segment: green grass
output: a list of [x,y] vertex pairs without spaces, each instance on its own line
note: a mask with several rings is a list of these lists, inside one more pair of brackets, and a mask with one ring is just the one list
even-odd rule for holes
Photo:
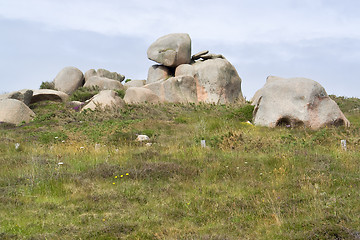
[[[33,122],[19,126],[0,125],[0,239],[358,239],[360,235],[360,202],[359,125],[360,115],[353,108],[354,99],[338,98],[342,103],[341,108],[353,124],[350,128],[324,128],[317,131],[303,128],[274,128],[255,127],[245,122],[251,119],[252,106],[198,104],[128,105],[123,109],[118,109],[111,112],[91,111],[80,113],[68,108],[64,104],[49,102],[36,104],[31,106],[37,116]],[[154,145],[150,147],[135,141],[136,134],[147,134]],[[340,139],[347,139],[348,151],[343,151],[340,145]],[[207,148],[200,148],[201,139],[206,139]],[[20,143],[20,147],[15,150],[15,143]]]

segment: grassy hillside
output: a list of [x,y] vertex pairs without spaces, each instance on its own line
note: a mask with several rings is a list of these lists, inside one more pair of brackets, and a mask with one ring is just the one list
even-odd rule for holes
[[[271,129],[253,126],[245,122],[251,119],[252,105],[238,106],[178,104],[128,106],[124,109],[110,112],[91,111],[80,113],[68,108],[63,103],[45,102],[31,106],[37,116],[33,122],[18,127],[0,125],[0,239],[360,239],[360,154],[358,150],[360,142],[360,100],[333,96],[353,125],[349,128],[326,128],[316,131],[303,128],[279,128]],[[146,134],[151,137],[152,147],[136,142],[136,134]],[[341,149],[340,142],[343,138],[347,140],[347,152]],[[204,138],[207,148],[201,148],[200,142]]]

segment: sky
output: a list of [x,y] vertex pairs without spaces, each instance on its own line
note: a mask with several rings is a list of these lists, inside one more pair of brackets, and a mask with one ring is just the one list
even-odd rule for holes
[[147,59],[146,52],[151,43],[161,36],[171,33],[188,33],[192,40],[192,54],[204,50],[223,55],[235,66],[242,81],[242,93],[249,100],[257,90],[261,88],[269,75],[284,77],[306,77],[319,82],[329,94],[351,97],[360,97],[359,85],[360,67],[360,0],[221,0],[101,0],[0,0],[0,93],[26,89],[38,89],[42,81],[52,81],[60,70],[67,66],[74,66],[85,72],[90,69],[102,68],[122,74],[128,79],[146,79],[149,67],[155,63]]

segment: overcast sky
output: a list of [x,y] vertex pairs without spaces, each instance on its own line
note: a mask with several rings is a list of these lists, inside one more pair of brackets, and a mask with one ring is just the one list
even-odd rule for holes
[[92,68],[103,68],[120,73],[131,79],[146,79],[148,68],[154,63],[147,59],[146,52],[149,45],[158,38],[169,33],[184,32],[188,33],[192,39],[192,53],[204,50],[223,55],[234,65],[242,79],[242,90],[247,99],[251,98],[255,91],[263,86],[268,75],[287,77],[306,77],[317,81],[323,85],[329,94],[352,97],[360,97],[359,85],[360,67],[360,0],[216,0],[54,0],[0,0],[0,93],[28,88],[33,89],[39,88],[42,81],[52,81],[56,75],[65,66],[75,66],[84,72]]

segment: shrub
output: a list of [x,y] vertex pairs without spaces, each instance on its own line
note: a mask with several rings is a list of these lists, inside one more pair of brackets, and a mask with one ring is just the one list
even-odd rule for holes
[[125,90],[121,89],[117,90],[114,91],[117,93],[120,98],[124,98],[125,94]]
[[47,82],[42,82],[40,86],[40,89],[51,89],[55,90],[55,87],[54,82],[50,82],[46,81]]
[[73,101],[79,101],[84,102],[100,92],[100,89],[97,87],[80,87],[71,95],[70,100]]

